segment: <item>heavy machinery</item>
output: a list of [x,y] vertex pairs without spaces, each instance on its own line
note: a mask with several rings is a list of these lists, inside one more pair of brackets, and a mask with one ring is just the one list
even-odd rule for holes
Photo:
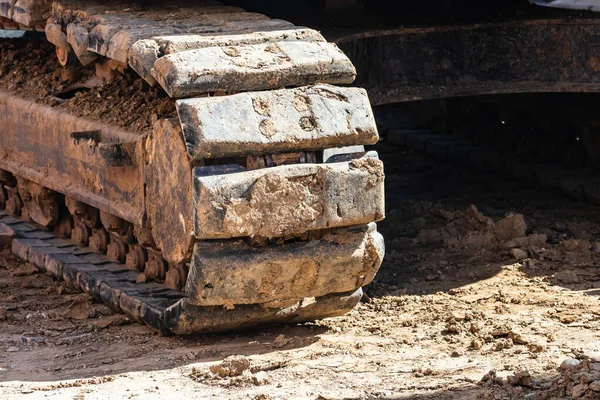
[[[0,0],[0,25],[5,31],[0,42],[0,182],[1,232],[12,239],[12,252],[106,302],[110,306],[165,333],[184,334],[249,327],[269,323],[303,321],[343,314],[355,306],[383,260],[384,244],[373,223],[384,219],[383,166],[376,153],[363,148],[379,140],[371,105],[500,93],[597,91],[600,80],[599,26],[593,16],[535,6],[523,0],[501,2],[457,1],[396,2],[383,0],[282,2],[241,0],[228,2],[204,1],[139,4],[128,1],[55,0]],[[279,15],[322,32],[278,19]],[[430,138],[420,135],[416,142],[425,144]],[[28,34],[10,34],[15,28]]]
[[1,27],[35,32],[22,39],[1,39],[2,79],[0,101],[0,204],[3,235],[12,238],[12,252],[106,302],[109,306],[166,333],[183,334],[242,328],[269,323],[303,321],[344,314],[361,299],[361,287],[371,282],[384,256],[383,240],[374,223],[384,218],[383,168],[375,153],[365,152],[362,145],[375,143],[379,137],[365,90],[332,85],[352,83],[356,71],[346,56],[316,31],[210,0],[171,5],[135,5],[130,2],[1,0]]

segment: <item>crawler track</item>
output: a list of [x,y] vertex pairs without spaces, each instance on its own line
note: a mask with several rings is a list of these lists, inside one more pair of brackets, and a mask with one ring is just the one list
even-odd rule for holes
[[[344,54],[315,31],[211,1],[197,2],[188,8],[85,1],[32,2],[0,0],[0,14],[22,27],[42,27],[63,68],[47,58],[46,50],[21,54],[24,65],[12,62],[19,49],[7,49],[2,74],[13,78],[0,94],[0,207],[12,215],[22,217],[94,251],[99,262],[80,267],[86,256],[68,255],[72,263],[61,264],[58,247],[50,249],[47,242],[28,243],[26,232],[13,242],[22,257],[97,296],[136,319],[166,333],[185,334],[329,317],[348,311],[360,296],[360,288],[372,280],[383,258],[383,240],[373,223],[384,218],[383,167],[376,154],[365,152],[362,145],[375,143],[379,137],[365,90],[332,85],[352,83],[356,70]],[[45,66],[35,74],[27,74],[27,64]],[[113,99],[118,106],[97,102],[97,98]],[[121,79],[128,88],[108,83]],[[35,81],[43,87],[26,90]],[[121,266],[106,267],[109,259]]]
[[52,273],[57,279],[62,279],[75,289],[83,291],[101,300],[115,311],[124,313],[133,320],[146,324],[164,334],[186,334],[247,328],[274,323],[293,323],[341,315],[354,308],[362,296],[362,290],[320,297],[299,302],[284,309],[269,309],[259,306],[239,306],[234,310],[227,310],[222,307],[196,307],[188,302],[184,293],[173,290],[162,284],[156,283],[137,283],[138,274],[121,264],[116,263],[87,247],[83,247],[72,241],[58,236],[38,225],[12,216],[0,210],[0,236],[5,243],[10,240],[13,253],[25,261],[29,261],[42,270]]

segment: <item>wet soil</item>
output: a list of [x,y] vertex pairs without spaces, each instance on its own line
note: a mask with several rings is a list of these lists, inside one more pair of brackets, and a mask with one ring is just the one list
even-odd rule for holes
[[600,273],[600,210],[595,206],[516,181],[438,163],[413,152],[402,152],[383,143],[376,147],[386,166],[387,219],[379,225],[387,241],[387,255],[375,282],[368,287],[362,304],[346,316],[300,325],[269,327],[255,331],[182,338],[162,337],[95,302],[85,295],[71,292],[58,282],[5,252],[0,255],[0,392],[3,398],[161,398],[288,399],[524,399],[599,398],[600,380]]
[[[58,62],[53,45],[45,41],[5,39],[0,39],[0,89],[24,98],[64,110],[75,115],[126,129],[131,132],[142,133],[150,131],[154,122],[160,118],[170,118],[176,116],[175,101],[169,98],[160,87],[152,88],[131,70],[119,73],[102,64],[102,59],[88,67],[62,67]],[[96,77],[96,68],[101,68],[105,76],[110,75],[111,81]]]

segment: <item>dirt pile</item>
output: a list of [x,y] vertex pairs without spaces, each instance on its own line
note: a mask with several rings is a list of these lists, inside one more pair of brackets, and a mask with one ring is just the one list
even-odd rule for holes
[[522,215],[509,213],[503,218],[495,222],[480,212],[475,205],[470,205],[466,210],[450,211],[439,208],[431,209],[432,214],[442,219],[446,223],[440,227],[421,229],[414,240],[415,244],[428,245],[440,243],[447,248],[457,248],[463,250],[471,250],[492,249],[504,245],[506,242],[524,237],[526,232],[526,224]]
[[520,371],[503,379],[497,376],[496,371],[491,371],[482,378],[480,385],[490,389],[489,393],[494,399],[500,397],[494,396],[494,392],[505,396],[509,394],[512,398],[519,398],[537,400],[582,399],[600,399],[600,362],[581,355],[581,358],[569,358],[564,360],[558,369],[558,374],[552,378],[539,380],[527,371]]
[[176,117],[175,102],[159,87],[151,88],[132,71],[128,70],[121,74],[114,74],[114,79],[109,82],[95,77],[96,65],[88,67],[61,67],[54,53],[54,46],[44,41],[13,40],[0,39],[0,88],[18,96],[67,111],[73,114],[107,124],[120,127],[133,132],[149,132],[156,119]]

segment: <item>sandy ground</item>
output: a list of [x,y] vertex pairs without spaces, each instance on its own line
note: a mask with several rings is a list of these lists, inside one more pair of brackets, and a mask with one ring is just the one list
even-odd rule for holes
[[0,255],[0,397],[8,399],[176,399],[183,398],[252,399],[541,399],[578,397],[600,398],[600,345],[600,268],[600,221],[597,207],[515,181],[438,164],[425,158],[381,145],[378,149],[386,165],[388,217],[379,227],[387,239],[387,256],[375,282],[368,287],[361,305],[347,316],[302,325],[271,327],[256,331],[186,338],[162,337],[82,295],[73,292],[5,252]]

